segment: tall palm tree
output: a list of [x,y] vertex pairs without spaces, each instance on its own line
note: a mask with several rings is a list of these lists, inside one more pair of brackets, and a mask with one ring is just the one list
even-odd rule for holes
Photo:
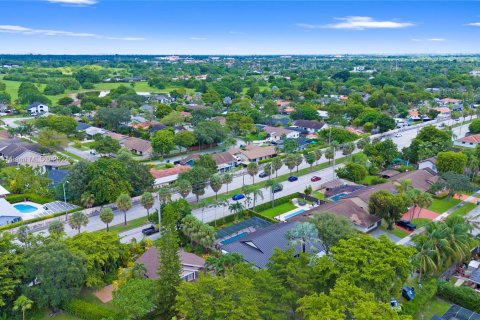
[[271,163],[272,167],[272,168],[275,172],[276,177],[278,177],[278,171],[282,168],[283,164],[283,163],[280,157],[276,157],[274,158],[273,159]]
[[252,177],[252,184],[256,183],[254,181],[254,180],[256,173],[257,175],[259,171],[258,164],[255,162],[250,162],[247,166],[247,170],[248,174]]
[[321,149],[315,149],[313,152],[315,156],[316,165],[318,165],[318,161],[322,158],[323,153]]
[[234,213],[235,217],[235,220],[238,220],[238,214],[242,212],[244,208],[241,202],[235,201],[229,205],[229,210]]
[[100,212],[100,217],[101,221],[105,223],[107,227],[107,233],[109,230],[109,222],[110,224],[113,220],[114,216],[113,212],[111,208],[102,208]]
[[253,191],[254,187],[252,186],[243,186],[241,190],[242,190],[242,192],[245,196],[245,200],[246,208],[249,209],[250,207],[250,201],[252,200],[251,195]]
[[403,179],[398,182],[398,185],[396,185],[396,189],[397,193],[405,193],[412,189],[413,189],[412,183],[410,179]]
[[226,184],[227,189],[227,193],[229,192],[228,189],[229,184],[233,181],[233,177],[232,174],[228,173],[224,173],[226,174],[223,174],[222,179],[223,179],[223,183]]
[[204,221],[204,211],[206,207],[207,209],[210,205],[210,202],[206,199],[202,199],[199,203],[199,205],[202,211],[202,213],[201,220],[203,224]]
[[317,242],[319,238],[318,235],[318,231],[315,225],[309,222],[298,222],[294,227],[287,232],[286,236],[290,243],[294,244],[300,244],[302,247],[302,252],[305,253],[306,251],[306,247],[307,243],[312,243]]
[[413,260],[414,264],[418,266],[419,270],[419,276],[418,281],[420,284],[421,280],[422,274],[436,272],[439,268],[435,262],[435,252],[432,248],[432,244],[429,240],[428,237],[422,234],[414,237],[413,241],[418,252],[414,255]]
[[83,206],[87,208],[91,208],[95,202],[95,197],[93,194],[86,192],[82,194],[81,197],[80,201]]
[[171,199],[172,193],[169,187],[163,186],[164,187],[160,187],[158,191],[159,198],[162,204],[170,201]]
[[176,188],[177,190],[184,199],[191,193],[192,189],[192,185],[189,180],[183,179],[179,179],[176,184]]
[[[149,214],[149,210],[153,207],[154,203],[154,199],[152,194],[149,192],[144,192],[141,198],[141,202],[142,206],[146,209],[147,213],[147,219],[151,218],[150,217]],[[108,230],[108,225],[107,228]]]
[[290,176],[292,172],[296,165],[296,161],[295,157],[297,157],[293,154],[289,154],[285,159],[284,161],[286,166],[287,166],[290,172]]
[[215,199],[218,199],[218,190],[219,192],[223,184],[223,181],[221,177],[217,175],[213,175],[210,179],[210,185],[211,189],[215,192]]
[[127,194],[120,194],[116,200],[116,205],[119,210],[123,211],[124,215],[124,225],[127,225],[126,213],[132,206],[132,204],[130,196]]
[[257,197],[259,197],[263,200],[264,199],[262,190],[260,189],[255,189],[255,187],[252,191],[253,201],[253,210],[255,210]]
[[275,193],[274,191],[279,187],[283,186],[282,185],[274,180],[271,179],[267,181],[266,186],[270,188],[272,204],[272,208],[274,207]]

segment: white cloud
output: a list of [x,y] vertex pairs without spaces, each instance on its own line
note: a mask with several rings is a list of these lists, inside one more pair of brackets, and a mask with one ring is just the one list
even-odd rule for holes
[[340,22],[324,25],[318,25],[302,23],[298,23],[297,26],[307,29],[318,29],[322,28],[337,29],[349,29],[354,30],[377,29],[393,29],[409,27],[415,25],[412,23],[406,22],[390,21],[386,20],[382,21],[373,19],[372,17],[354,16],[348,16],[350,17],[334,18]]
[[106,36],[90,33],[74,32],[58,30],[40,29],[35,29],[21,26],[13,25],[0,25],[0,33],[15,33],[27,35],[55,36],[79,37],[88,38],[105,39],[112,40],[135,41],[145,40],[145,38],[135,37],[114,37]]
[[480,27],[480,22],[473,22],[471,23],[466,24],[470,26]]
[[194,37],[190,37],[190,40],[194,40],[201,41],[206,40],[209,38],[203,37],[198,37],[192,36]]
[[86,5],[92,5],[97,3],[97,1],[95,0],[45,0],[51,3],[57,3],[71,5],[77,5],[81,6]]
[[429,38],[431,39],[427,39],[427,41],[436,42],[442,42],[447,40],[443,38]]

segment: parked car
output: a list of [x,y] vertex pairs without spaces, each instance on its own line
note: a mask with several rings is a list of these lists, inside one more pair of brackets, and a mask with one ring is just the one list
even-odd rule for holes
[[391,307],[394,308],[398,306],[398,302],[395,298],[391,298],[390,303]]
[[299,179],[295,176],[289,176],[288,179],[289,182],[293,182],[298,180]]
[[154,234],[159,232],[159,228],[158,230],[155,226],[152,225],[146,228],[142,229],[142,234],[146,236]]
[[406,285],[402,287],[402,296],[408,301],[413,300],[415,297],[415,291],[413,287],[410,287]]
[[260,178],[264,178],[268,176],[268,174],[262,171],[259,175]]
[[232,196],[232,200],[237,201],[238,201],[245,198],[246,197],[242,194],[236,194]]
[[280,185],[276,186],[273,190],[273,193],[275,193],[279,192],[283,190],[283,187]]
[[314,175],[311,179],[312,182],[316,182],[321,180],[321,177],[315,176]]
[[410,231],[412,231],[416,229],[416,225],[407,220],[400,220],[396,222],[396,225],[406,229]]

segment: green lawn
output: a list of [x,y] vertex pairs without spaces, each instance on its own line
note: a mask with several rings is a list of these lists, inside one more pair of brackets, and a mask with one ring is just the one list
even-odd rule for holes
[[443,213],[454,206],[461,202],[461,200],[456,199],[447,197],[446,198],[440,199],[433,199],[432,204],[428,209],[435,212],[439,213]]
[[[114,226],[110,226],[109,231],[119,233],[133,229],[147,224],[148,222],[147,218],[145,217],[141,217],[130,221],[127,221],[127,225],[126,226],[122,223]],[[105,228],[106,230],[106,226],[105,224]],[[128,216],[128,211],[127,214]]]
[[86,142],[82,143],[82,146],[84,146],[90,149],[92,148],[95,143],[95,141],[88,141],[90,142]]
[[412,223],[416,225],[417,228],[420,228],[427,224],[431,222],[432,220],[421,218],[416,218],[418,219],[414,219],[413,218]]
[[429,301],[423,306],[422,310],[417,313],[413,318],[415,320],[424,320],[430,319],[435,315],[441,316],[442,315],[450,308],[451,304],[437,297],[434,297],[433,299]]
[[381,223],[383,224],[379,227],[380,229],[380,230],[384,231],[399,237],[402,238],[408,236],[408,233],[400,229],[395,226],[393,230],[387,230],[386,224],[385,223]]
[[75,160],[81,161],[84,160],[84,159],[74,154],[64,150],[60,152],[59,151],[59,155],[64,155],[69,157]]
[[465,215],[476,207],[476,204],[472,203],[466,203],[466,204],[453,212],[449,217],[456,216],[465,216]]
[[266,210],[258,213],[269,218],[272,218],[279,215],[292,210],[296,208],[297,207],[290,202],[289,202],[282,204]]
[[316,198],[320,200],[324,200],[325,198],[325,194],[317,191],[314,191],[312,195]]

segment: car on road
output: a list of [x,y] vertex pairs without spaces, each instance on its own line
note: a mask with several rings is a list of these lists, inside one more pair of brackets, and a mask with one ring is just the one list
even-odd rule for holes
[[402,296],[408,301],[413,300],[415,297],[415,291],[413,287],[410,287],[406,285],[402,287]]
[[232,200],[237,201],[238,201],[245,198],[246,197],[242,194],[236,194],[232,196]]
[[289,176],[288,179],[289,182],[293,182],[298,180],[298,177],[294,176]]
[[395,134],[396,139],[397,138],[402,137],[402,134],[400,133],[396,133],[398,134]]
[[273,193],[275,193],[279,192],[283,190],[283,187],[281,185],[277,185],[273,190]]
[[142,234],[146,236],[154,234],[159,232],[159,229],[152,225],[146,228],[142,229]]
[[396,222],[396,225],[401,227],[410,231],[412,231],[416,229],[416,225],[407,220],[400,220]]
[[264,178],[268,176],[268,174],[264,172],[261,172],[259,175],[260,178]]
[[316,182],[321,180],[321,177],[315,176],[314,175],[311,179],[312,182]]

